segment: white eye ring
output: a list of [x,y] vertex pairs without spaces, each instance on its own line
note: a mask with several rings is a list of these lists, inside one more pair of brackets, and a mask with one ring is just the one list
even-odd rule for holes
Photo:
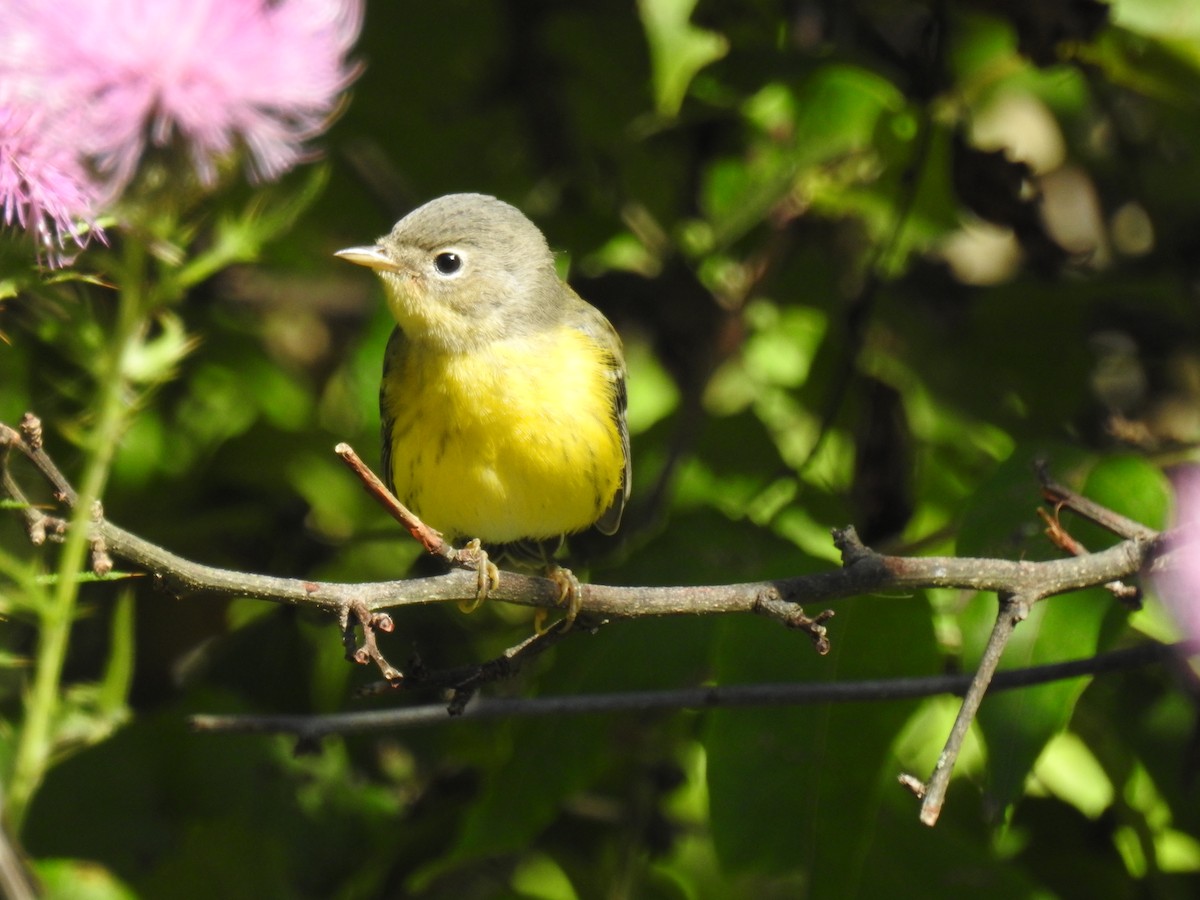
[[458,276],[463,272],[465,264],[465,256],[458,250],[449,248],[437,252],[433,260],[433,267],[437,274],[444,278],[453,278]]

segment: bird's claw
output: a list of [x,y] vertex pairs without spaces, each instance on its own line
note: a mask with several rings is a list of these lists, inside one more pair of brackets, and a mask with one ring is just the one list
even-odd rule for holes
[[[566,613],[563,619],[563,631],[570,630],[582,607],[582,588],[580,582],[570,569],[551,563],[546,572],[546,577],[555,582],[559,592],[557,607],[566,606]],[[535,612],[534,627],[538,633],[545,633],[546,608],[540,608]]]
[[466,613],[472,613],[486,600],[491,590],[499,587],[500,575],[498,567],[490,561],[488,554],[478,539],[473,539],[457,552],[459,562],[475,565],[477,577],[476,595],[473,600],[459,602],[460,609]]

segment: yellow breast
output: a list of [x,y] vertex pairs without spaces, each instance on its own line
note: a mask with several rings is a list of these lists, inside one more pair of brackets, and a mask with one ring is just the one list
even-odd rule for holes
[[401,364],[389,368],[383,394],[384,416],[391,418],[391,472],[397,496],[428,524],[450,535],[500,543],[529,538],[544,539],[581,530],[596,522],[618,490],[624,465],[623,449],[613,412],[615,386],[607,371],[605,354],[589,337],[576,329],[563,329],[494,343],[469,352],[452,354],[411,343]]

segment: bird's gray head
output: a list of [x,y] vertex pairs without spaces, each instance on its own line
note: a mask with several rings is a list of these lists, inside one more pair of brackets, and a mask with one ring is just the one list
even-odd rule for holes
[[444,196],[429,202],[406,215],[375,246],[342,251],[337,255],[376,270],[387,284],[390,307],[402,328],[414,341],[426,337],[460,347],[543,326],[558,313],[557,293],[567,290],[556,275],[553,256],[541,231],[517,208],[489,195],[465,193]]

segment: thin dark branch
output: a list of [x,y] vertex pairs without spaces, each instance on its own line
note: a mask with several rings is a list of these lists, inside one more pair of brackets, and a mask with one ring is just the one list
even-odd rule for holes
[[[705,709],[889,701],[945,695],[964,695],[972,683],[973,675],[940,675],[934,676],[824,683],[781,683],[711,686],[664,690],[524,698],[476,698],[456,717],[465,721],[589,714],[634,713]],[[211,733],[282,733],[313,740],[330,734],[375,733],[445,723],[453,718],[443,703],[423,706],[349,712],[318,716],[290,715],[196,715],[189,720],[193,730]],[[992,678],[992,690],[1008,690],[1160,663],[1180,653],[1197,650],[1183,643],[1171,645],[1147,643],[1087,658],[999,672]]]
[[356,693],[360,697],[391,693],[398,689],[448,689],[451,695],[445,708],[452,715],[459,715],[481,687],[489,683],[508,679],[517,674],[524,665],[570,635],[586,633],[596,630],[585,621],[577,620],[577,628],[570,628],[565,620],[560,619],[543,631],[537,632],[498,656],[482,663],[441,670],[428,670],[417,656],[410,660],[404,677],[366,685]]
[[1117,513],[1083,496],[1056,482],[1049,473],[1046,463],[1040,460],[1035,466],[1044,499],[1059,509],[1068,509],[1125,540],[1153,541],[1158,535],[1156,531]]

